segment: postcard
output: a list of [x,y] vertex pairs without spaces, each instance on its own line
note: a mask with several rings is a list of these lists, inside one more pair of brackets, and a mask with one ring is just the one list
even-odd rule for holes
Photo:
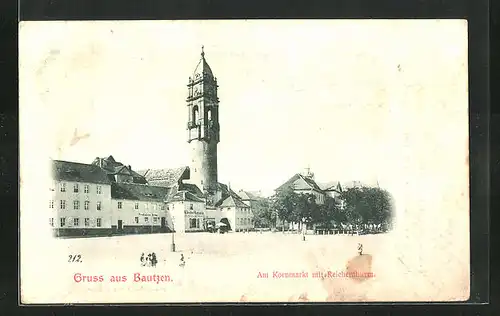
[[235,20],[159,21],[65,21],[21,22],[19,26],[20,144],[20,297],[21,304],[232,303],[466,301],[470,296],[469,193],[469,150],[467,26],[466,20],[393,20]]

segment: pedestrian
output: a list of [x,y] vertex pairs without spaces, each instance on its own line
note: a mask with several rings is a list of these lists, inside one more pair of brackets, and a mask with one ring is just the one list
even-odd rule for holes
[[140,258],[141,264],[141,266],[145,266],[146,262],[145,264],[144,253],[142,253]]
[[152,261],[152,257],[151,253],[149,253],[146,260],[147,260],[148,264],[148,266],[151,266]]
[[182,267],[186,266],[185,265],[185,260],[183,254],[181,254],[180,262],[179,266]]
[[153,267],[156,267],[157,261],[156,255],[154,251],[152,254],[151,261],[151,263]]
[[358,243],[358,252],[360,256],[363,254],[363,245],[360,243]]

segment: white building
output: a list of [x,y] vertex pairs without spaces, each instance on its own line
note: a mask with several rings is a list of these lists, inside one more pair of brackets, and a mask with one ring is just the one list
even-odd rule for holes
[[54,235],[59,236],[105,235],[111,234],[112,217],[111,212],[111,183],[108,178],[106,173],[100,168],[93,165],[57,160],[52,160],[52,172],[53,176],[51,188],[49,188],[52,194],[48,204],[50,213],[49,218],[49,223],[54,229]]
[[189,179],[190,172],[189,167],[171,169],[147,170],[136,172],[129,166],[121,163],[110,156],[106,158],[96,158],[92,164],[87,164],[63,161],[53,161],[53,180],[51,190],[52,194],[49,203],[50,213],[49,222],[57,236],[105,236],[127,234],[164,233],[173,231],[180,232],[193,232],[206,231],[209,225],[214,226],[221,222],[227,224],[229,230],[237,232],[253,229],[252,199],[244,200],[224,184],[217,183],[218,202],[213,206],[207,206],[207,197],[195,184],[183,182]]
[[168,188],[132,183],[113,183],[111,186],[111,196],[112,200],[111,205],[113,222],[112,223],[113,233],[122,234],[171,232],[170,217],[165,202],[168,192]]
[[252,230],[254,226],[253,215],[251,211],[250,206],[244,203],[236,194],[232,194],[222,201],[218,206],[221,216],[221,222],[225,222],[223,219],[225,218],[230,226],[229,229],[235,232],[246,231]]
[[180,233],[189,232],[204,231],[205,229],[204,221],[205,215],[205,201],[188,191],[179,191],[168,198],[167,208],[171,215],[172,226],[175,231]]

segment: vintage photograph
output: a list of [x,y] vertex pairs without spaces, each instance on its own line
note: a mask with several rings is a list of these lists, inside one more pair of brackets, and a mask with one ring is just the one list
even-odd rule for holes
[[470,296],[467,21],[459,20],[202,20],[198,21],[77,21],[21,22],[19,26],[20,144],[20,210],[21,304],[66,303],[178,303],[389,302],[466,301]]

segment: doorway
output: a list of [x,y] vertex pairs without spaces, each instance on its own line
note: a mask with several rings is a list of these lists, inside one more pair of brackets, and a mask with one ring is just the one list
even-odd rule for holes
[[165,217],[161,217],[161,228],[165,228],[166,226],[166,218]]
[[118,231],[121,231],[123,227],[123,225],[122,220],[118,220]]

